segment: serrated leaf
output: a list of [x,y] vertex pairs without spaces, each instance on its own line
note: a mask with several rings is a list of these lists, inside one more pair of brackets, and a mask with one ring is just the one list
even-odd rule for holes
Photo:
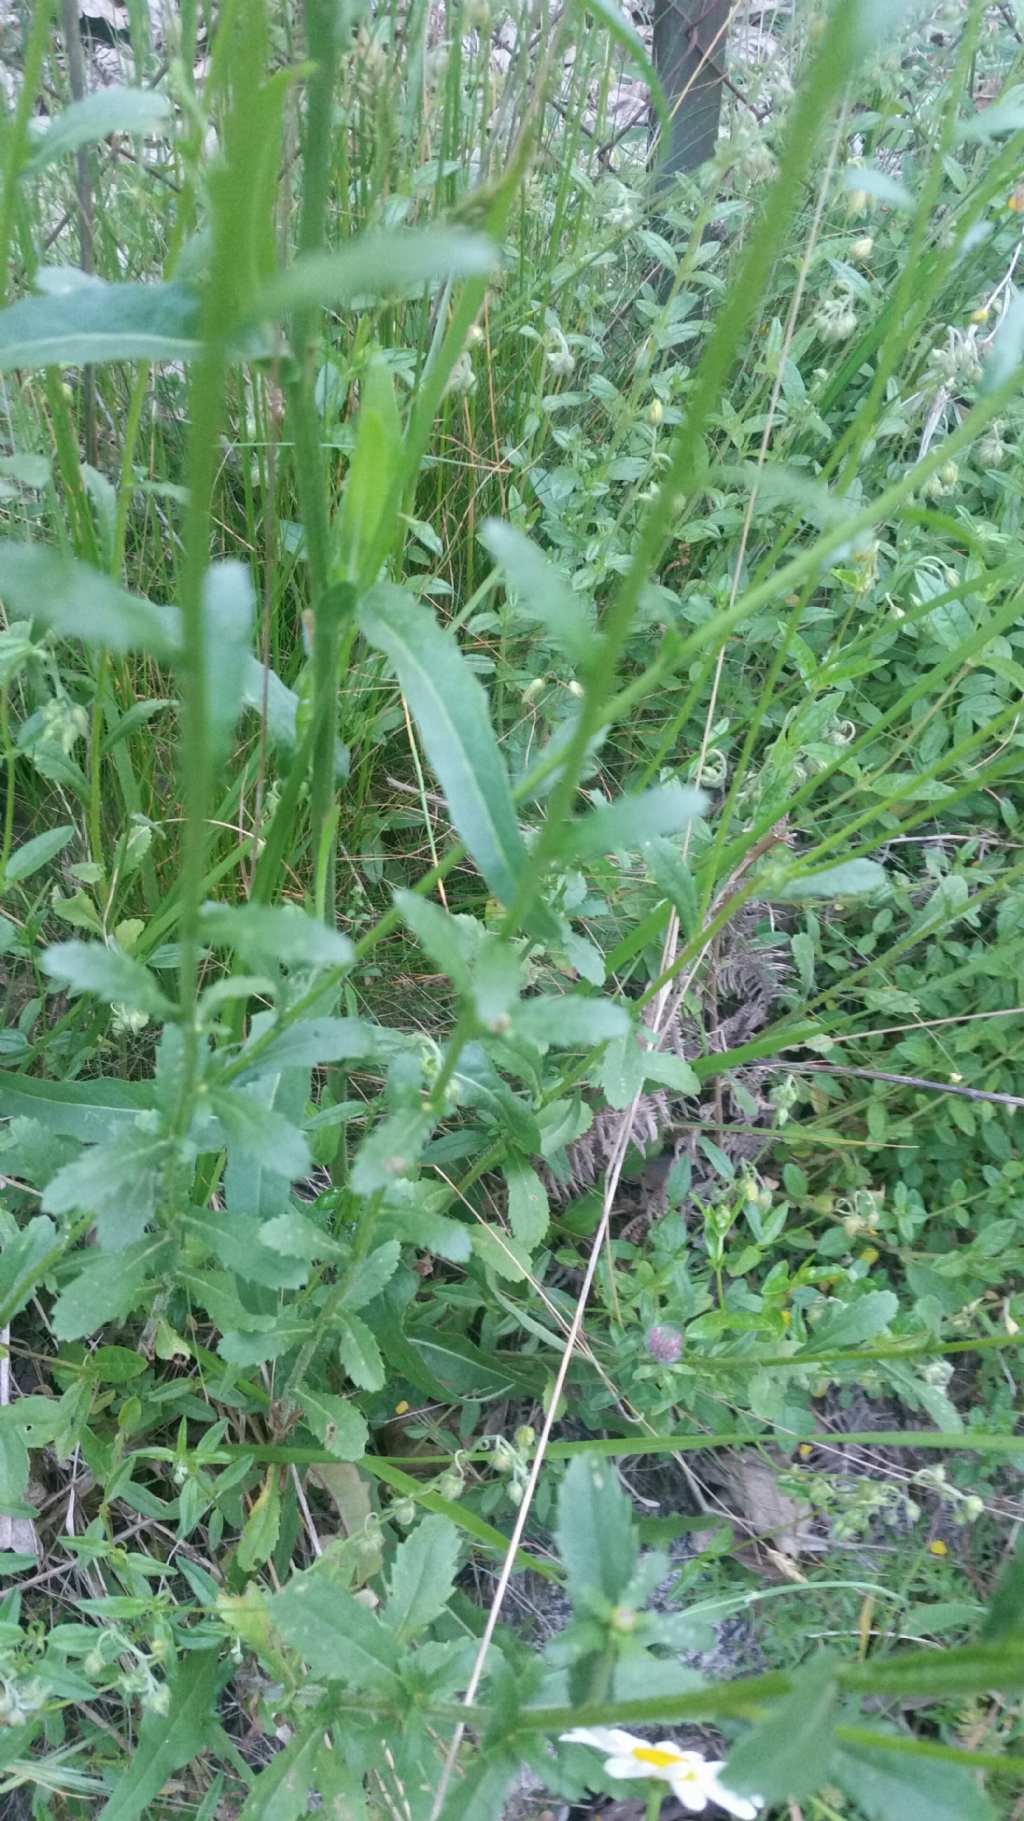
[[267,1242],[267,1226],[274,1224],[234,1210],[208,1210],[186,1217],[185,1228],[228,1269],[245,1282],[254,1283],[273,1290],[294,1289],[304,1285],[309,1275],[306,1260],[282,1253]]
[[539,995],[520,1002],[513,1016],[513,1028],[535,1042],[562,1048],[594,1044],[626,1036],[630,1030],[629,1015],[622,1006],[601,998],[585,998],[575,995]]
[[416,893],[400,889],[393,894],[396,907],[426,955],[450,980],[458,993],[467,996],[470,986],[470,971],[465,934],[459,927],[459,921],[440,906]]
[[[243,1167],[260,1167],[279,1179],[287,1182],[305,1176],[311,1167],[309,1148],[304,1136],[291,1121],[275,1108],[272,1095],[260,1096],[256,1089],[266,1085],[267,1077],[243,1091],[211,1087],[208,1097],[209,1106],[225,1131],[229,1152],[237,1152]],[[259,1189],[240,1186],[231,1200],[257,1198],[245,1211],[259,1212]],[[263,1211],[277,1213],[276,1208]],[[270,1078],[276,1086],[278,1078]]]
[[486,1267],[500,1277],[510,1282],[522,1282],[530,1270],[529,1254],[519,1242],[502,1234],[488,1226],[477,1225],[473,1228],[470,1235],[471,1249]]
[[444,1516],[434,1514],[423,1519],[398,1547],[393,1561],[384,1618],[399,1640],[404,1643],[419,1635],[445,1610],[453,1588],[459,1553],[459,1537],[455,1526]]
[[48,976],[76,992],[90,992],[109,1004],[123,1004],[161,1019],[173,1017],[176,1009],[165,996],[155,978],[145,966],[119,950],[100,943],[70,941],[52,945],[44,951],[41,961],[42,969]]
[[[354,1017],[323,1017],[303,1020],[281,1029],[259,1056],[243,1069],[238,1080],[248,1080],[264,1074],[293,1069],[308,1069],[328,1063],[366,1059],[377,1052],[379,1045],[376,1028],[365,1020]],[[247,1052],[255,1038],[239,1053],[239,1064],[245,1064]]]
[[398,1644],[390,1632],[366,1606],[321,1574],[311,1573],[297,1577],[267,1603],[272,1620],[285,1642],[295,1649],[318,1677],[340,1681],[358,1691],[393,1694],[397,1692]]
[[872,1291],[841,1309],[828,1309],[815,1329],[812,1337],[800,1351],[800,1357],[809,1356],[819,1351],[858,1345],[876,1337],[885,1329],[898,1313],[899,1303],[897,1296],[890,1291]]
[[166,1266],[170,1248],[166,1239],[150,1236],[133,1245],[110,1254],[90,1254],[88,1260],[58,1296],[52,1314],[53,1331],[58,1341],[72,1341],[93,1334],[108,1322],[121,1320],[148,1294],[150,1286]]
[[827,1780],[835,1749],[834,1727],[838,1690],[827,1659],[809,1662],[795,1678],[793,1691],[773,1707],[767,1718],[751,1730],[731,1751],[721,1780],[725,1788],[749,1794],[768,1804],[811,1796]]
[[0,372],[56,366],[68,367],[134,360],[157,362],[188,361],[199,352],[199,307],[194,293],[182,283],[120,284],[80,275],[81,282],[50,294],[24,298],[0,312]]
[[134,1754],[119,1774],[115,1793],[100,1813],[97,1821],[134,1821],[150,1811],[171,1775],[202,1752],[216,1707],[216,1694],[219,1677],[219,1649],[184,1652],[170,1679],[167,1710],[163,1713],[152,1710],[144,1714]]
[[257,1776],[238,1815],[238,1821],[302,1821],[307,1814],[309,1794],[317,1779],[317,1764],[324,1723],[321,1719],[306,1723],[306,1730],[300,1731],[274,1755]]
[[644,846],[643,855],[652,878],[673,905],[678,915],[681,929],[686,938],[692,936],[696,930],[699,914],[699,903],[696,885],[690,868],[676,846],[666,839],[657,837]]
[[107,1253],[138,1241],[155,1214],[158,1197],[173,1146],[162,1133],[138,1129],[110,1143],[90,1147],[78,1158],[58,1170],[47,1184],[42,1200],[43,1211],[57,1215],[80,1212],[94,1215],[99,1248]]
[[362,1141],[353,1160],[351,1186],[357,1195],[367,1195],[385,1189],[395,1180],[414,1167],[435,1123],[433,1115],[412,1109],[400,1109],[386,1116]]
[[497,565],[502,569],[515,597],[518,612],[529,621],[543,626],[574,663],[579,663],[587,657],[594,642],[594,629],[583,600],[528,536],[517,529],[494,518],[485,520],[480,535],[481,541]]
[[393,1276],[400,1262],[400,1244],[395,1240],[390,1240],[379,1246],[355,1266],[352,1281],[346,1289],[342,1301],[342,1307],[347,1311],[360,1310],[381,1293]]
[[962,1821],[996,1821],[997,1811],[972,1771],[961,1765],[926,1762],[916,1755],[901,1760],[895,1751],[845,1745],[833,1755],[829,1779],[838,1783],[868,1821]]
[[0,1254],[0,1329],[6,1327],[14,1316],[24,1307],[40,1279],[61,1254],[62,1242],[52,1222],[41,1215],[33,1218],[11,1239],[6,1241]]
[[339,1357],[349,1377],[361,1388],[371,1392],[381,1390],[385,1381],[384,1366],[379,1347],[371,1330],[359,1316],[346,1312],[339,1320]]
[[246,1368],[265,1363],[300,1347],[310,1338],[312,1331],[310,1324],[298,1318],[285,1319],[279,1318],[268,1318],[271,1324],[270,1328],[258,1326],[254,1317],[252,1327],[243,1331],[232,1330],[223,1333],[218,1344],[218,1353],[226,1362]]
[[155,89],[113,85],[99,89],[70,104],[52,119],[44,131],[36,136],[32,153],[22,171],[32,176],[58,158],[86,145],[97,144],[116,131],[145,136],[166,125],[172,115],[172,105],[168,96]]
[[260,1227],[260,1237],[263,1244],[275,1252],[308,1261],[324,1258],[347,1262],[349,1251],[307,1216],[292,1206],[285,1213],[263,1222]]
[[528,1164],[514,1163],[506,1166],[504,1173],[508,1191],[508,1213],[513,1235],[529,1251],[533,1251],[546,1235],[550,1219],[549,1205],[546,1190],[536,1172]]
[[6,880],[8,884],[17,883],[29,877],[63,850],[74,836],[76,830],[70,825],[62,825],[28,840],[13,851],[9,858],[6,870]]
[[787,880],[777,888],[771,886],[770,880],[765,882],[765,894],[780,901],[798,901],[809,898],[865,895],[876,891],[887,885],[887,875],[883,866],[877,862],[866,859],[856,859],[803,877]]
[[209,902],[202,907],[201,926],[203,937],[213,945],[231,947],[250,965],[260,966],[276,961],[288,966],[328,967],[348,965],[353,955],[352,943],[341,932],[331,928],[294,905],[268,906],[257,904],[234,906]]
[[699,790],[671,783],[606,803],[571,825],[567,837],[567,852],[574,856],[590,856],[616,851],[635,852],[656,837],[683,831],[707,807],[707,795]]
[[370,644],[385,655],[393,667],[419,729],[430,763],[440,779],[456,829],[495,895],[508,904],[514,900],[528,857],[517,821],[508,776],[490,722],[487,698],[452,635],[440,628],[428,607],[411,595],[387,584],[371,589],[359,611],[360,628]]
[[351,1462],[361,1460],[366,1451],[369,1437],[368,1425],[360,1410],[350,1399],[301,1387],[299,1393],[299,1400],[310,1428],[324,1447],[339,1460]]
[[559,1491],[556,1539],[574,1608],[589,1611],[595,1600],[615,1605],[627,1589],[636,1567],[637,1549],[631,1506],[611,1463],[583,1453],[571,1462]]
[[672,1092],[687,1096],[694,1096],[700,1093],[700,1080],[690,1063],[673,1052],[650,1049],[643,1054],[643,1073],[645,1082],[654,1082],[666,1087]]

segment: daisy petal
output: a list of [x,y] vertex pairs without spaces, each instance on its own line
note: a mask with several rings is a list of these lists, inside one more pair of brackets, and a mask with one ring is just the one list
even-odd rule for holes
[[563,1742],[580,1744],[601,1752],[623,1755],[629,1753],[637,1742],[631,1734],[615,1728],[595,1727],[593,1728],[576,1728],[559,1736]]
[[605,1773],[613,1778],[630,1779],[642,1778],[648,1779],[659,1774],[648,1765],[641,1764],[633,1755],[612,1755],[607,1758],[604,1767]]
[[[762,1799],[755,1796],[744,1796],[732,1791],[719,1780],[717,1774],[707,1776],[705,1787],[714,1801],[737,1821],[755,1821],[763,1804]],[[716,1773],[722,1766],[708,1765],[707,1770]]]
[[702,1813],[707,1805],[707,1797],[705,1790],[691,1780],[685,1782],[673,1780],[670,1784],[672,1792],[683,1808],[692,1813]]

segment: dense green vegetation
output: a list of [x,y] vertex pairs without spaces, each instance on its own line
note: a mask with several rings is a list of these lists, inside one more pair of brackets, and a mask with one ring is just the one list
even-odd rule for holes
[[0,1088],[0,1814],[41,1818],[491,1821],[635,1797],[662,1821],[710,1805],[807,1821],[984,1821],[1021,1814],[1024,1570],[1017,1400],[1024,1282],[1021,429],[1024,17],[1016,0],[845,0],[735,9],[720,150],[699,172],[657,181],[649,141],[662,102],[643,36],[615,7],[243,0],[113,8],[118,82],[70,8],[35,0],[0,23],[9,104],[0,141],[0,773],[3,777]]

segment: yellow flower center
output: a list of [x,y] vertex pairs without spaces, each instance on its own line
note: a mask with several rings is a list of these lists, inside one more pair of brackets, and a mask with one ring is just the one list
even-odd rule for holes
[[633,1748],[632,1756],[639,1762],[651,1765],[656,1768],[660,1769],[683,1762],[677,1753],[668,1752],[652,1747],[638,1745]]

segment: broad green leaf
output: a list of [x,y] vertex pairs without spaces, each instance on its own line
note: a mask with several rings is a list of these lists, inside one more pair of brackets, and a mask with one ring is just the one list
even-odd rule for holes
[[542,625],[573,662],[580,663],[588,656],[594,641],[594,629],[584,601],[525,533],[496,519],[487,519],[480,535],[485,548],[503,572],[516,597],[517,610],[528,621]]
[[643,1075],[645,1081],[657,1083],[666,1087],[672,1092],[687,1096],[697,1095],[700,1091],[700,1080],[691,1064],[673,1052],[648,1049],[643,1053]]
[[[225,1131],[230,1158],[237,1156],[241,1166],[259,1167],[286,1182],[306,1175],[312,1165],[308,1145],[296,1126],[275,1107],[273,1095],[266,1092],[267,1088],[275,1086],[281,1078],[264,1077],[243,1091],[211,1087],[208,1097],[209,1106]],[[262,1207],[259,1186],[246,1178],[245,1183],[236,1183],[231,1194],[231,1202],[248,1200],[249,1204],[243,1211],[258,1213]],[[280,1212],[276,1206],[262,1210],[270,1214]]]
[[347,1311],[362,1309],[382,1292],[393,1276],[400,1262],[400,1245],[395,1239],[378,1246],[363,1260],[356,1264],[352,1281],[346,1289],[342,1301],[342,1307]]
[[[273,670],[265,666],[250,653],[246,656],[242,669],[242,701],[264,719],[268,741],[273,746],[292,752],[299,743],[297,720],[299,705],[298,697]],[[348,775],[350,762],[347,748],[338,740],[336,745],[335,780],[342,783]]]
[[600,1458],[583,1454],[574,1459],[567,1470],[559,1494],[556,1539],[574,1608],[590,1611],[595,1601],[614,1605],[622,1598],[636,1568],[637,1550],[631,1505],[614,1469]]
[[337,516],[332,569],[338,580],[357,585],[381,526],[385,509],[390,501],[402,459],[402,428],[392,371],[380,354],[374,354],[367,362],[360,381],[360,402],[354,444],[340,509]]
[[587,856],[616,851],[636,851],[654,838],[683,830],[706,808],[707,798],[704,792],[672,783],[630,796],[625,796],[596,809],[589,815],[572,824],[567,837],[569,851],[575,856]]
[[421,1633],[444,1611],[453,1588],[459,1552],[459,1537],[455,1526],[444,1516],[434,1514],[423,1519],[398,1547],[392,1565],[384,1620],[402,1643],[406,1643]]
[[174,656],[176,624],[166,611],[128,593],[93,568],[42,545],[0,541],[0,596],[26,618],[38,619],[65,637],[78,639],[122,653],[138,649],[163,660]]
[[508,777],[490,721],[486,694],[465,661],[454,637],[440,628],[429,608],[411,595],[387,584],[372,588],[359,610],[360,628],[370,644],[389,658],[418,726],[429,759],[442,784],[456,829],[495,895],[508,904],[513,901],[526,865],[527,853],[517,821]]
[[307,1718],[302,1729],[284,1746],[276,1751],[257,1776],[238,1815],[238,1821],[301,1821],[307,1816],[309,1795],[317,1780],[317,1762],[326,1719],[322,1716],[310,1722]]
[[311,1325],[299,1318],[287,1319],[279,1318],[268,1318],[272,1325],[269,1330],[255,1325],[244,1331],[228,1331],[222,1334],[217,1350],[223,1360],[231,1364],[247,1368],[275,1359],[302,1346],[313,1335]]
[[245,702],[245,685],[251,653],[249,649],[255,608],[255,598],[249,570],[241,563],[231,559],[210,564],[203,581],[202,603],[207,672],[207,716],[213,756],[218,760],[224,757],[240,712]]
[[30,1220],[13,1239],[6,1241],[0,1253],[0,1329],[6,1327],[14,1316],[25,1306],[35,1287],[45,1273],[59,1258],[63,1243],[51,1221],[40,1215]]
[[794,1679],[793,1691],[773,1706],[766,1719],[754,1727],[731,1751],[722,1777],[723,1787],[755,1796],[761,1803],[796,1801],[813,1794],[827,1779],[835,1748],[834,1727],[838,1693],[828,1658],[809,1662]]
[[925,1761],[914,1755],[901,1760],[894,1750],[845,1745],[833,1755],[829,1779],[837,1783],[868,1821],[939,1821],[996,1821],[997,1810],[979,1783],[975,1773],[960,1765]]
[[496,266],[498,254],[493,242],[481,234],[454,227],[441,226],[399,231],[380,231],[360,237],[340,251],[304,254],[286,271],[272,279],[255,301],[255,317],[280,317],[303,305],[336,306],[401,295],[440,279],[488,275]]
[[76,830],[70,825],[62,825],[35,837],[24,843],[12,852],[7,865],[6,882],[12,884],[29,877],[63,850],[74,836]]
[[93,1334],[108,1322],[120,1321],[144,1298],[166,1269],[170,1253],[169,1241],[159,1237],[148,1237],[115,1253],[85,1254],[88,1260],[58,1296],[52,1314],[53,1331],[58,1341],[69,1341]]
[[[353,1017],[323,1017],[303,1020],[281,1029],[263,1051],[244,1070],[239,1079],[248,1080],[261,1075],[292,1069],[306,1069],[333,1062],[363,1060],[377,1053],[379,1046],[376,1028],[365,1020]],[[254,1039],[239,1054],[239,1062],[244,1064]]]
[[[439,905],[414,892],[400,890],[393,893],[396,907],[428,958],[449,978],[459,995],[467,995],[470,989],[470,972],[467,936],[461,925],[468,920],[453,917]],[[479,941],[479,927],[473,924],[473,934]]]
[[514,1237],[529,1251],[533,1251],[546,1235],[550,1218],[547,1193],[535,1170],[526,1163],[507,1164],[504,1173],[508,1191],[508,1216]]
[[627,1035],[630,1030],[629,1016],[623,1007],[606,999],[566,995],[540,995],[521,1001],[512,1018],[513,1029],[537,1043],[560,1047],[596,1044]]
[[190,360],[198,351],[199,308],[195,294],[182,283],[120,284],[80,275],[77,284],[52,293],[24,298],[0,312],[0,372],[56,366],[64,367],[127,361],[170,362]]
[[380,1121],[361,1143],[355,1156],[351,1174],[351,1187],[357,1195],[368,1195],[387,1188],[414,1167],[435,1123],[434,1116],[428,1112],[411,1109],[399,1109]]
[[265,1476],[263,1484],[248,1514],[237,1547],[236,1558],[239,1566],[246,1574],[268,1560],[276,1546],[281,1522],[281,1500],[278,1468],[270,1467]]
[[997,100],[986,106],[970,117],[958,122],[956,132],[957,139],[970,141],[985,140],[1021,131],[1024,127],[1024,86],[1014,84],[1004,90]]
[[307,1261],[279,1251],[267,1242],[267,1227],[274,1223],[262,1221],[257,1213],[240,1211],[237,1206],[224,1210],[200,1210],[185,1219],[185,1229],[239,1279],[274,1290],[296,1289],[305,1284],[309,1275]]
[[78,1212],[94,1214],[99,1247],[106,1252],[118,1250],[139,1240],[155,1213],[159,1192],[173,1147],[164,1135],[138,1128],[120,1139],[88,1148],[80,1157],[60,1169],[47,1185],[41,1202],[45,1212],[59,1215]]
[[339,1357],[349,1377],[361,1388],[372,1392],[379,1391],[385,1383],[385,1371],[378,1344],[370,1328],[359,1316],[347,1312],[339,1320]]
[[357,1691],[392,1695],[397,1692],[398,1645],[392,1634],[369,1609],[323,1575],[315,1572],[297,1576],[267,1603],[272,1620],[285,1642],[298,1652],[317,1677],[340,1681]]
[[0,476],[9,477],[23,486],[37,491],[47,485],[51,476],[51,463],[46,456],[23,451],[15,451],[14,453],[0,457]]
[[890,207],[894,207],[906,211],[912,211],[914,207],[914,198],[905,185],[890,174],[874,166],[849,165],[843,174],[843,185],[849,191],[861,191]]
[[367,1423],[361,1412],[351,1399],[300,1386],[299,1400],[307,1422],[321,1444],[337,1459],[350,1462],[361,1460],[367,1449],[369,1434]]
[[173,113],[170,98],[154,89],[129,87],[114,84],[95,91],[72,103],[52,119],[44,131],[35,136],[33,153],[24,167],[24,173],[33,175],[56,159],[85,145],[96,144],[117,132],[146,136],[166,125]]
[[309,1261],[322,1258],[329,1258],[344,1262],[349,1258],[349,1251],[324,1231],[311,1219],[292,1206],[283,1214],[264,1222],[260,1229],[261,1242],[276,1252]]
[[872,1291],[843,1308],[829,1308],[815,1329],[812,1338],[801,1350],[801,1355],[809,1356],[821,1350],[855,1346],[874,1338],[885,1329],[898,1313],[899,1303],[897,1296],[889,1291]]
[[856,859],[803,877],[786,880],[777,888],[772,886],[770,878],[765,881],[765,894],[777,900],[794,901],[810,898],[852,896],[869,894],[887,886],[887,876],[884,868],[877,862],[866,859]]
[[97,1142],[129,1130],[134,1124],[138,1113],[152,1104],[153,1088],[151,1083],[124,1080],[118,1077],[94,1077],[84,1081],[48,1082],[0,1071],[0,1118],[29,1117],[50,1132],[87,1142]]
[[676,910],[684,937],[691,937],[696,930],[699,914],[699,903],[696,885],[691,871],[677,845],[664,838],[656,837],[643,848],[643,857],[653,880],[666,895]]
[[119,950],[100,943],[70,942],[51,945],[44,953],[41,960],[43,971],[51,978],[77,992],[90,992],[109,1004],[124,1004],[162,1020],[175,1016],[175,1007],[164,995],[155,978],[145,966]]
[[347,965],[353,957],[352,943],[341,932],[330,928],[295,905],[266,906],[254,903],[236,906],[209,902],[203,906],[201,927],[204,938],[213,945],[233,948],[247,964],[259,967],[275,961],[290,967],[306,966],[312,968]]
[[135,1821],[152,1810],[170,1776],[202,1752],[216,1711],[216,1698],[219,1676],[219,1650],[215,1649],[183,1653],[169,1681],[167,1712],[152,1710],[144,1714],[134,1754],[119,1775],[115,1793],[99,1814],[98,1821]]

